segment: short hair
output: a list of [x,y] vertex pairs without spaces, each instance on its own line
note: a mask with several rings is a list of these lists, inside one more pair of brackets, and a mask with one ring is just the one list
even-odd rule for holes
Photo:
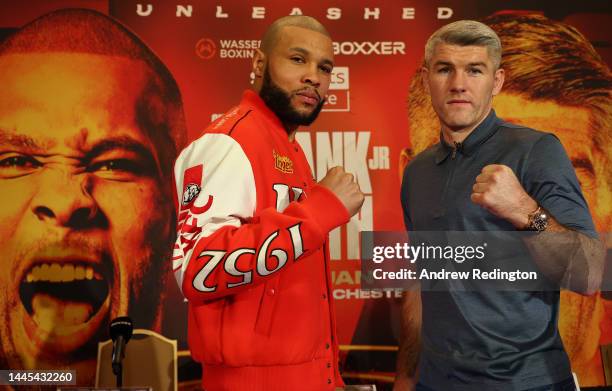
[[437,45],[441,43],[452,45],[465,46],[478,46],[485,47],[493,63],[495,70],[499,67],[501,59],[502,45],[500,39],[495,32],[489,27],[481,22],[470,20],[461,20],[443,26],[432,34],[425,45],[425,66],[429,66],[431,58]]
[[285,27],[298,27],[318,32],[332,39],[326,28],[316,19],[312,17],[303,15],[291,15],[289,16],[281,17],[273,22],[266,31],[261,41],[261,50],[267,54],[273,48],[277,41],[281,30]]
[[[606,161],[610,158],[609,153],[612,135],[609,131],[609,118],[612,111],[612,74],[607,66],[586,38],[573,27],[538,14],[520,14],[504,13],[490,16],[483,19],[498,35],[504,48],[501,64],[506,76],[502,93],[519,94],[531,100],[552,100],[560,104],[587,108],[591,112],[590,125],[595,147],[601,151]],[[411,82],[408,109],[411,145],[414,153],[419,153],[439,140],[439,123],[431,105],[430,98],[423,86],[423,74],[417,71]]]
[[612,136],[609,127],[612,110],[612,72],[588,40],[575,28],[567,24],[549,19],[539,14],[495,14],[482,20],[499,33],[504,49],[502,64],[507,76],[504,85],[504,92],[518,94],[533,100],[552,100],[563,105],[584,107],[590,111],[590,124],[595,148],[599,150],[609,159]]
[[[152,79],[145,88],[142,98],[136,105],[136,121],[147,134],[157,149],[161,174],[171,178],[174,160],[186,141],[186,127],[181,95],[177,83],[167,68],[155,54],[133,33],[117,21],[97,11],[86,9],[62,9],[44,15],[27,24],[4,40],[0,45],[0,56],[12,54],[65,52],[94,54],[123,57],[144,62],[152,72]],[[162,103],[154,94],[162,98]]]

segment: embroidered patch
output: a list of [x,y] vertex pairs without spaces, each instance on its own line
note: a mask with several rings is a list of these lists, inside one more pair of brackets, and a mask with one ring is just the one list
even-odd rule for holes
[[190,184],[186,185],[183,193],[182,200],[182,204],[185,206],[192,202],[198,195],[201,191],[201,187],[198,185],[194,183],[188,183]]
[[275,163],[275,168],[283,173],[290,174],[294,173],[293,172],[293,162],[286,156],[282,156],[277,153],[273,150],[273,155]]

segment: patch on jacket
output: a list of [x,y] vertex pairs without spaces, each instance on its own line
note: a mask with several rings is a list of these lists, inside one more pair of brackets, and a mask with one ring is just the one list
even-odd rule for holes
[[273,155],[275,163],[275,168],[283,173],[290,174],[294,173],[293,172],[293,162],[288,158],[290,157],[280,155],[273,150]]
[[194,183],[190,183],[185,186],[182,198],[182,204],[185,206],[192,202],[198,195],[201,191],[201,187],[198,185]]

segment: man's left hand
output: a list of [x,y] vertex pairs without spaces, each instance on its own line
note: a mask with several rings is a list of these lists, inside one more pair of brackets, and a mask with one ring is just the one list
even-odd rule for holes
[[484,208],[494,215],[510,222],[518,229],[522,229],[528,225],[528,215],[537,209],[538,205],[527,193],[510,167],[503,165],[492,164],[485,166],[477,177],[471,195],[471,200]]

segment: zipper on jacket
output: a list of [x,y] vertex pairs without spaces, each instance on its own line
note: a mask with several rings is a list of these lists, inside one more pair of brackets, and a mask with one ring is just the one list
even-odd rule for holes
[[452,149],[451,159],[455,159],[457,151],[462,149],[462,143],[460,142],[454,142],[453,151]]
[[444,188],[442,194],[442,199],[441,203],[444,207],[448,198],[448,191],[450,187],[454,177],[454,172],[456,167],[458,163],[455,159],[456,155],[456,151],[461,148],[461,143],[455,143],[451,157],[451,160],[446,163],[450,165],[448,171],[448,175],[445,182]]

